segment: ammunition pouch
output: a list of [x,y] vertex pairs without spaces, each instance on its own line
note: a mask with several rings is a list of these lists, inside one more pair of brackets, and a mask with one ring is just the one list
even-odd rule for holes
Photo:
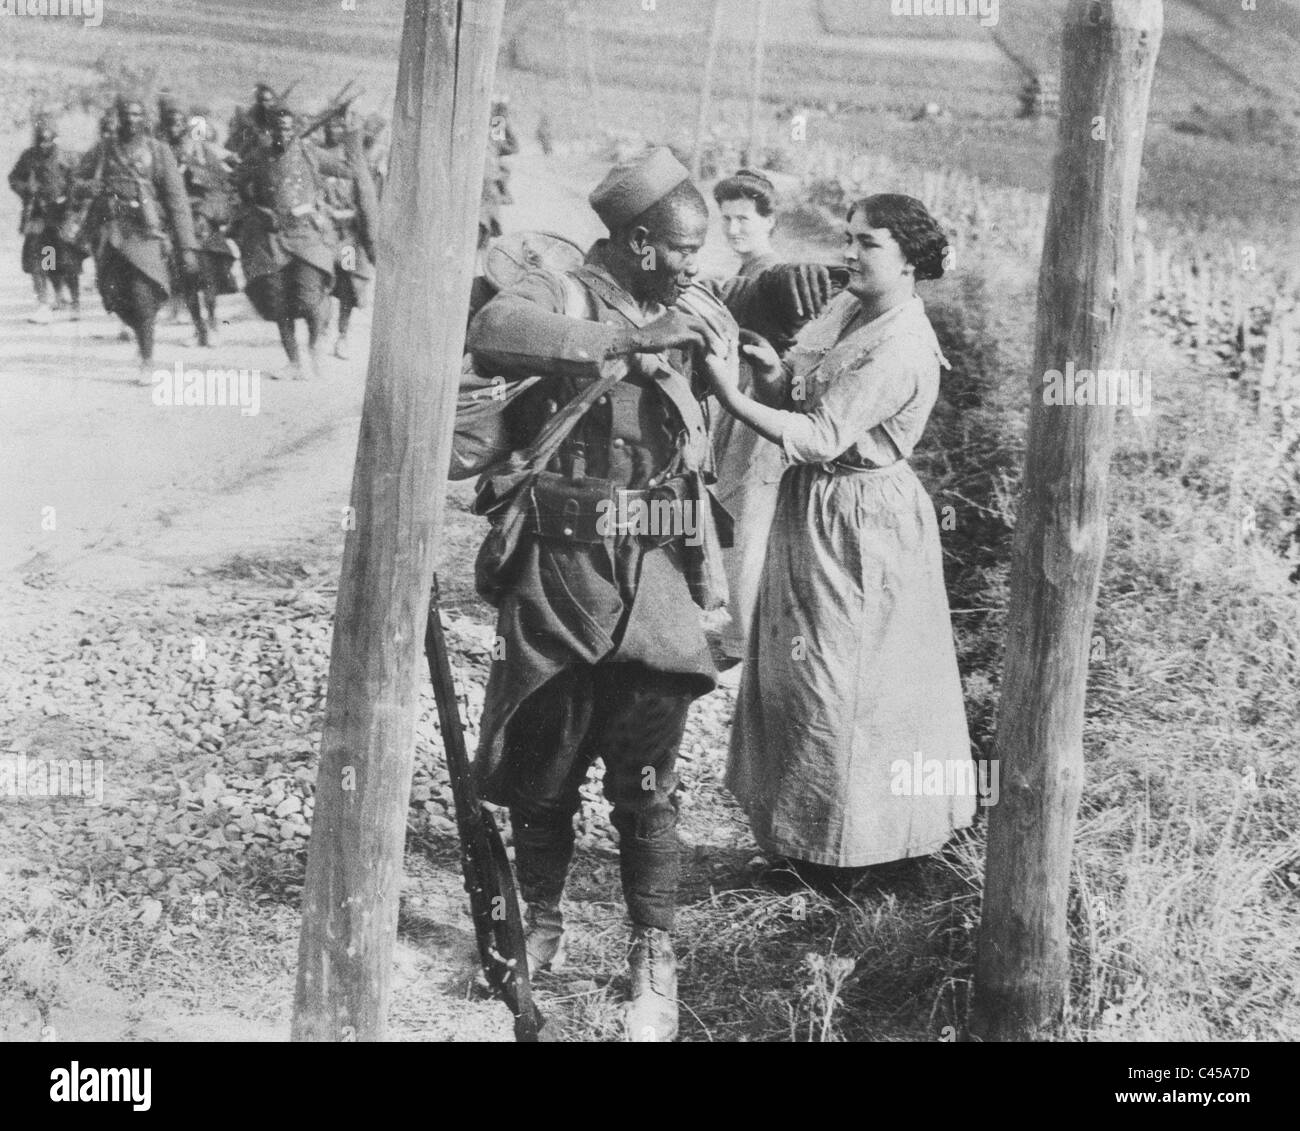
[[610,515],[613,507],[614,489],[612,481],[598,478],[573,479],[560,473],[539,472],[530,488],[531,502],[531,530],[541,537],[565,542],[600,543],[612,539],[612,531],[608,529]]

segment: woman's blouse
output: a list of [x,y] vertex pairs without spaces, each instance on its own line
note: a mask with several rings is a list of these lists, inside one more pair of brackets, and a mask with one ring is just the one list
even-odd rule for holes
[[915,296],[869,322],[862,321],[862,308],[855,297],[845,292],[834,299],[820,317],[803,328],[786,359],[790,382],[782,436],[782,448],[789,463],[836,462],[852,466],[886,466],[909,456],[919,439],[938,393],[940,367],[948,368],[920,298]]

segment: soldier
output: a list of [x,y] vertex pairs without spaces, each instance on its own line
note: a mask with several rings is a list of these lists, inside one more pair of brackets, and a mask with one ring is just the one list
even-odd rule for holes
[[[611,234],[593,247],[584,266],[570,276],[537,271],[487,303],[472,322],[467,343],[484,372],[543,378],[506,409],[512,446],[525,447],[541,423],[594,380],[604,359],[627,358],[633,371],[581,417],[554,462],[512,583],[498,604],[498,631],[506,645],[490,671],[476,771],[486,799],[509,806],[521,892],[525,901],[530,970],[558,965],[563,947],[562,893],[574,845],[573,820],[588,767],[599,756],[605,763],[605,791],[620,838],[621,875],[632,926],[627,1033],[632,1040],[672,1040],[677,1030],[676,966],[671,936],[679,872],[675,759],[691,701],[713,688],[715,675],[688,577],[689,549],[680,532],[594,534],[597,487],[640,499],[663,496],[696,507],[710,506],[700,484],[703,387],[696,380],[692,349],[702,344],[707,330],[700,322],[668,308],[697,274],[696,256],[707,233],[708,208],[686,171],[667,149],[657,149],[636,164],[614,168],[589,199]],[[658,353],[670,368],[656,377],[644,356]]]
[[199,274],[192,280],[181,280],[181,289],[196,331],[197,344],[204,349],[210,345],[217,331],[216,306],[218,295],[236,293],[232,271],[234,258],[224,234],[231,212],[231,179],[233,154],[207,139],[206,121],[201,117],[189,117],[179,106],[169,105],[164,112],[163,133],[184,181],[198,245]]
[[23,237],[21,261],[23,271],[31,276],[37,304],[28,321],[47,325],[52,319],[50,294],[56,308],[62,306],[65,294],[73,321],[80,316],[80,275],[85,252],[63,237],[69,234],[64,225],[75,213],[72,198],[75,159],[57,145],[57,129],[51,120],[41,115],[34,125],[32,146],[23,151],[8,177],[9,186],[21,199],[20,233]]
[[366,118],[363,128],[363,149],[375,189],[376,200],[381,199],[387,174],[387,168],[391,143],[391,132],[387,121],[381,114],[373,113]]
[[140,384],[150,384],[156,314],[170,292],[169,255],[176,255],[186,277],[198,273],[197,247],[189,205],[181,176],[168,145],[148,135],[143,101],[133,96],[119,96],[116,103],[117,128],[113,136],[101,140],[82,160],[77,176],[92,199],[86,226],[95,257],[97,284],[107,312],[117,314],[135,335],[139,348]]
[[253,149],[269,145],[272,126],[272,114],[278,100],[275,90],[263,81],[255,85],[253,104],[249,109],[237,108],[230,121],[227,132],[227,147],[242,159]]
[[[286,106],[278,106],[273,112],[270,144],[251,150],[234,179],[245,210],[235,224],[235,238],[240,247],[248,297],[261,318],[276,322],[289,363],[287,378],[298,380],[320,374],[319,337],[328,315],[328,302],[334,275],[336,241],[333,223],[323,214],[326,177],[369,177],[356,132],[346,134],[345,161],[295,135],[293,112]],[[308,323],[307,368],[301,364],[295,329],[298,318]]]
[[478,248],[482,252],[490,240],[502,234],[500,207],[514,202],[509,187],[509,169],[503,159],[518,152],[519,144],[508,118],[508,99],[497,96],[492,104],[479,225]]
[[[346,176],[325,176],[325,206],[334,225],[337,248],[332,296],[338,300],[338,333],[333,352],[336,358],[347,359],[349,355],[347,337],[353,310],[364,305],[369,283],[374,274],[370,252],[373,246],[370,233],[373,220],[362,186],[349,167]],[[345,126],[337,119],[331,119],[324,125],[324,149],[341,154]]]

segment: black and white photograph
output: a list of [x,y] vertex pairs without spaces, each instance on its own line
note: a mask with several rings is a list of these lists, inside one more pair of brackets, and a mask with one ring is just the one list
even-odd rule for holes
[[1107,1045],[1090,1097],[1103,1106],[1241,1107],[1284,1079],[1252,1057],[1300,1037],[1300,11],[1296,0],[0,0],[0,541],[0,1040],[41,1046],[22,1087],[44,1104],[97,1103],[143,1112],[188,1077],[151,1053],[201,1042],[251,1070],[262,1043],[1034,1044],[1080,1066]]

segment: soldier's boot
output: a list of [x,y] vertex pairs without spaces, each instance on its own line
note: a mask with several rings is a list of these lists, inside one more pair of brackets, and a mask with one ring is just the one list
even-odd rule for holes
[[525,905],[524,928],[530,977],[543,970],[558,970],[564,961],[564,929],[561,900],[573,852],[574,840],[571,815],[551,813],[531,814],[513,806],[510,811],[519,892]]
[[625,1038],[631,1042],[671,1042],[676,1038],[678,1027],[678,994],[676,961],[670,933],[660,928],[634,926],[629,957],[629,974],[631,985],[631,999],[627,1007],[625,1019]]
[[343,360],[347,360],[350,356],[350,351],[346,334],[340,334],[335,343],[333,350],[333,356],[338,359]]
[[34,311],[28,318],[28,322],[42,325],[52,323],[53,317],[49,296],[50,284],[44,274],[38,272],[31,275],[36,304]]
[[526,904],[524,919],[524,932],[530,980],[542,971],[556,972],[562,968],[566,957],[566,939],[564,928],[563,914],[558,902],[539,901]]
[[322,377],[324,371],[322,364],[323,352],[322,347],[318,344],[309,344],[303,355],[303,364],[301,369],[302,379],[314,381]]

